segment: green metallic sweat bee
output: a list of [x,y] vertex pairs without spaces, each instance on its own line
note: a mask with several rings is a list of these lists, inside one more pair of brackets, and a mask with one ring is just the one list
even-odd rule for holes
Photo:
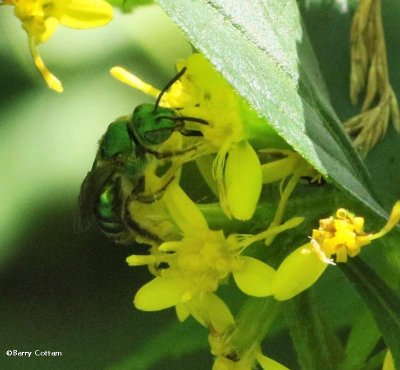
[[116,120],[109,125],[106,132],[100,140],[97,154],[91,170],[83,181],[78,201],[78,229],[87,230],[94,218],[103,232],[116,242],[126,244],[134,241],[138,238],[150,243],[159,242],[160,238],[141,226],[129,212],[128,207],[133,200],[150,203],[160,197],[174,176],[165,181],[164,185],[150,196],[143,193],[145,180],[144,172],[151,161],[158,160],[162,163],[164,159],[173,158],[196,148],[193,147],[177,151],[163,152],[157,151],[157,147],[169,139],[173,132],[177,131],[186,136],[202,136],[201,132],[196,130],[190,130],[185,127],[185,120],[207,125],[207,122],[199,118],[179,116],[177,109],[159,107],[162,96],[185,72],[185,67],[169,82],[159,95],[155,104],[142,104],[136,107],[130,118]]

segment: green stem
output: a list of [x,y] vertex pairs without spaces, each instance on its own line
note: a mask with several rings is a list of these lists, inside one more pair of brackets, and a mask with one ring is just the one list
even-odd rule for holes
[[287,202],[301,176],[300,171],[295,172],[289,181],[283,192],[273,221],[271,224],[278,225],[282,222],[283,217]]
[[[286,207],[287,202],[290,196],[293,192],[301,176],[301,171],[296,171],[290,179],[283,192],[274,218],[269,227],[274,227],[281,224],[284,214]],[[271,245],[275,237],[275,236],[265,239],[265,245]]]
[[197,205],[207,220],[209,227],[214,230],[223,229],[229,232],[244,233],[251,233],[255,229],[264,227],[268,224],[268,220],[271,220],[273,216],[273,208],[272,204],[267,204],[265,203],[257,208],[252,220],[244,222],[228,218],[223,212],[219,204],[220,203],[209,203],[207,204],[197,204]]
[[237,326],[231,336],[231,344],[237,351],[240,354],[246,353],[250,349],[259,344],[266,336],[272,324],[280,311],[281,305],[280,303],[272,298],[255,298],[251,297],[244,304],[239,314],[237,321]]

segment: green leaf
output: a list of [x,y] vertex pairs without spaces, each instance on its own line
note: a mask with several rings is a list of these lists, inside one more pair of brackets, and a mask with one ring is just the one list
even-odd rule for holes
[[324,83],[308,37],[304,29],[297,5],[295,0],[272,0],[266,1],[256,0],[243,4],[226,0],[158,0],[161,6],[186,33],[195,47],[205,55],[238,92],[260,115],[266,119],[287,142],[325,176],[329,176],[336,184],[372,209],[381,216],[387,215],[377,201],[366,169],[341,128],[339,120],[330,104]]
[[154,3],[154,1],[152,0],[105,0],[113,6],[120,8],[123,12],[128,13],[133,11],[135,7],[146,5],[150,5]]
[[386,350],[383,350],[369,359],[367,363],[364,366],[362,370],[374,370],[379,369],[381,368],[385,358],[386,352]]
[[342,270],[365,302],[382,334],[387,346],[391,349],[395,363],[398,367],[400,363],[400,298],[368,265],[357,257],[352,259],[345,264],[339,264]]
[[364,369],[368,358],[376,346],[381,337],[381,335],[370,313],[365,308],[364,311],[360,313],[358,318],[353,326],[346,344],[346,348],[345,359],[339,370],[360,370]]
[[175,322],[164,330],[154,338],[147,341],[145,347],[139,349],[126,359],[120,363],[109,368],[109,370],[147,370],[152,366],[165,359],[178,358],[195,352],[208,347],[207,336],[206,330],[193,320],[189,319],[183,323]]
[[339,340],[334,333],[329,323],[319,312],[311,294],[307,291],[293,298],[285,303],[285,314],[301,368],[309,370],[332,370],[337,369],[337,366],[344,357],[344,352]]

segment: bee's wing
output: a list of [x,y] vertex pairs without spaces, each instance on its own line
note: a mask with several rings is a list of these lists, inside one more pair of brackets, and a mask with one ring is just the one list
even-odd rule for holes
[[74,224],[74,228],[76,232],[83,232],[88,230],[92,226],[94,219],[94,210],[100,194],[103,190],[106,184],[117,170],[115,166],[111,165],[107,165],[94,168],[89,172],[82,183],[78,200],[78,208]]

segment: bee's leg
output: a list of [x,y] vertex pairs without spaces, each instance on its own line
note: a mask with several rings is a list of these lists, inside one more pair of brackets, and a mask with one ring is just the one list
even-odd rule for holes
[[179,125],[184,125],[184,121],[186,121],[198,123],[204,125],[209,125],[209,124],[206,120],[199,118],[195,117],[181,116],[169,117],[171,116],[159,116],[158,115],[157,120],[166,119],[175,121],[179,122]]
[[123,219],[124,223],[128,229],[130,229],[132,233],[136,235],[135,237],[136,241],[138,236],[139,236],[143,242],[152,245],[156,244],[158,245],[163,242],[158,236],[146,229],[140,226],[138,222],[136,222],[129,211],[128,205],[130,204],[127,199],[124,209],[123,214]]
[[204,135],[199,131],[195,130],[190,130],[185,128],[181,128],[183,129],[179,130],[180,133],[185,136],[194,137],[199,137]]
[[[193,117],[185,117],[181,116],[173,117],[167,117],[161,116],[157,119],[168,119],[176,121],[177,123],[175,130],[181,133],[182,135],[192,137],[200,137],[204,135],[198,130],[187,129],[184,125],[186,120],[187,121],[198,123],[204,125],[209,125],[209,123],[201,118]],[[153,154],[157,159],[164,159],[182,155],[187,153],[191,151],[195,151],[199,148],[196,144],[181,150],[160,152],[150,148],[145,148],[146,152]]]
[[167,173],[164,175],[166,178],[163,185],[158,189],[152,191],[151,194],[140,193],[136,193],[134,189],[129,197],[127,201],[137,200],[143,203],[147,203],[149,204],[154,202],[160,200],[168,186],[174,179],[175,178],[174,173],[171,176]]
[[204,125],[209,125],[209,124],[206,120],[199,118],[195,117],[191,117],[180,116],[176,117],[170,118],[178,121],[184,121],[195,122]]
[[[127,228],[135,235],[136,242],[139,238],[144,242],[151,245],[157,245],[162,243],[162,240],[156,235],[150,231],[144,228],[135,220],[130,211],[129,207],[133,200],[138,200],[140,194],[136,194],[138,189],[142,185],[140,184],[134,188],[131,193],[126,199],[122,211],[122,219]],[[153,200],[147,203],[153,203],[154,199]]]
[[[188,153],[192,151],[196,152],[200,146],[195,144],[187,148],[180,150],[170,151],[166,151],[160,152],[149,148],[145,148],[146,152],[151,154],[155,156],[158,159],[165,159],[182,156],[183,155]],[[196,135],[199,136],[201,135]]]

